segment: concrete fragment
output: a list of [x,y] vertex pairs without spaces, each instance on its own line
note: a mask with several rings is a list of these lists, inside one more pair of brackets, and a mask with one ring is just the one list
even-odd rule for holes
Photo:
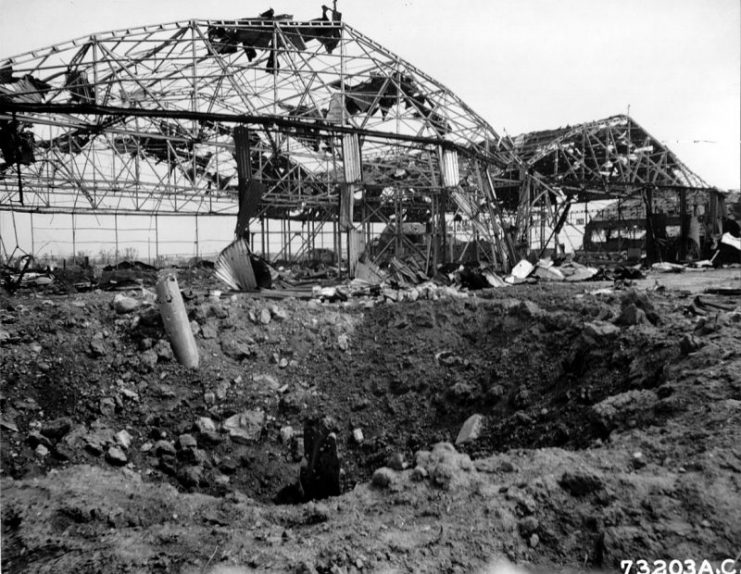
[[364,440],[364,435],[362,429],[358,428],[354,428],[352,432],[353,441],[357,444],[362,444]]
[[211,418],[207,417],[200,417],[195,421],[195,426],[200,433],[212,432],[216,432],[216,424]]
[[455,443],[458,446],[477,439],[482,431],[484,418],[482,414],[474,414],[465,421],[458,434]]
[[117,294],[113,300],[113,306],[116,313],[121,314],[126,314],[134,311],[139,307],[139,303],[137,300],[122,294]]
[[195,448],[197,447],[197,442],[193,435],[187,433],[185,434],[181,434],[178,438],[177,443],[177,447],[181,449],[181,450]]
[[124,465],[128,462],[128,458],[122,449],[115,446],[111,446],[106,453],[106,459],[109,463],[113,465],[120,466]]
[[124,429],[115,434],[115,440],[123,449],[128,450],[131,445],[133,438],[129,432]]
[[266,325],[268,325],[271,321],[271,314],[269,310],[264,308],[260,312],[259,320],[261,324]]
[[247,410],[228,418],[224,421],[223,426],[232,440],[237,443],[248,444],[257,441],[260,437],[265,420],[265,413],[262,411],[253,411]]

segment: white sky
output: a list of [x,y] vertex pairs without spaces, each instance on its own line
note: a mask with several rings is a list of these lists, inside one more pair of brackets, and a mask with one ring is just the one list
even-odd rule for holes
[[[523,132],[584,122],[630,111],[632,117],[653,135],[668,144],[686,164],[710,184],[726,189],[740,187],[741,94],[741,2],[737,0],[456,0],[339,0],[338,7],[347,23],[421,69],[451,89],[498,130],[513,136]],[[0,0],[0,59],[91,33],[192,18],[237,18],[254,16],[272,6],[279,13],[292,13],[298,20],[319,17],[321,4],[298,0],[23,0]]]

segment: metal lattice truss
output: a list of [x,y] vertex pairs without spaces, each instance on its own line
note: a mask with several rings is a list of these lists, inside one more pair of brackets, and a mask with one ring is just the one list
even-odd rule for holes
[[679,160],[675,154],[628,116],[618,115],[605,119],[564,128],[523,134],[513,139],[516,152],[524,165],[515,166],[511,172],[520,169],[521,187],[500,194],[509,210],[516,213],[516,225],[519,237],[529,238],[529,228],[537,218],[540,224],[557,229],[565,209],[572,203],[612,199],[620,201],[621,208],[645,215],[644,202],[646,191],[650,192],[655,202],[664,201],[663,209],[680,210],[676,192],[681,192],[683,197],[697,201],[697,194],[718,193]]
[[536,173],[550,184],[574,188],[579,191],[601,192],[605,194],[617,193],[628,188],[647,185],[667,187],[709,188],[708,184],[681,162],[672,152],[628,116],[618,115],[606,119],[561,129],[523,134],[514,139],[516,151],[531,172]]
[[[9,58],[0,65],[0,209],[61,212],[235,214],[238,202],[238,167],[233,132],[234,125],[248,126],[250,175],[264,184],[260,215],[307,217],[337,209],[341,185],[352,182],[367,188],[368,201],[384,197],[384,189],[404,189],[413,196],[433,194],[443,187],[442,151],[454,151],[496,178],[513,160],[511,144],[444,86],[340,20],[340,14],[325,8],[322,18],[300,22],[268,12],[255,19],[232,21],[186,21],[97,34]],[[356,138],[359,155],[348,157],[347,136]],[[487,201],[484,189],[473,190]]]

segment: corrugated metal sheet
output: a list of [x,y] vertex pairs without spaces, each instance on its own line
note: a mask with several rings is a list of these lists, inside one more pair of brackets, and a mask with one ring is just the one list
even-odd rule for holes
[[441,170],[443,183],[443,187],[451,188],[459,185],[460,181],[459,165],[457,152],[453,150],[443,150],[441,154]]
[[238,125],[233,129],[233,136],[235,144],[235,156],[239,181],[246,183],[251,177],[250,151],[249,136],[249,130],[246,126]]
[[256,290],[257,284],[254,272],[250,258],[250,251],[248,243],[245,238],[241,238],[234,241],[221,252],[215,263],[215,275],[230,287],[235,290]]
[[344,173],[346,183],[355,183],[361,180],[362,176],[362,166],[361,161],[359,139],[357,134],[344,134],[342,141]]
[[340,202],[339,225],[342,230],[348,230],[353,228],[354,210],[354,194],[360,187],[356,184],[344,184],[341,189]]

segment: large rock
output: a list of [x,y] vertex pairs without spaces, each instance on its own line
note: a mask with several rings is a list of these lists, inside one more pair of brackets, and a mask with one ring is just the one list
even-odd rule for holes
[[52,440],[58,440],[68,433],[72,425],[71,419],[67,417],[62,417],[47,422],[42,425],[40,430],[41,434]]
[[618,428],[632,426],[640,422],[645,422],[653,417],[655,407],[658,401],[658,395],[652,390],[631,390],[610,397],[592,406],[592,413],[598,423],[607,430],[612,430]]
[[465,421],[459,432],[455,442],[456,446],[459,446],[477,439],[482,431],[484,418],[482,414],[474,414]]
[[116,466],[120,466],[124,465],[129,461],[124,451],[120,448],[116,446],[111,446],[108,450],[106,454],[106,460],[111,464]]
[[231,416],[223,422],[223,427],[233,441],[237,443],[248,444],[255,442],[259,439],[265,422],[265,413],[262,411],[248,411],[250,410]]
[[230,337],[223,336],[221,339],[220,343],[222,351],[226,356],[235,360],[240,361],[256,354],[255,348],[244,342],[235,340]]
[[139,302],[135,299],[126,296],[122,294],[117,294],[114,298],[113,302],[113,306],[117,314],[124,314],[132,312],[139,307]]

